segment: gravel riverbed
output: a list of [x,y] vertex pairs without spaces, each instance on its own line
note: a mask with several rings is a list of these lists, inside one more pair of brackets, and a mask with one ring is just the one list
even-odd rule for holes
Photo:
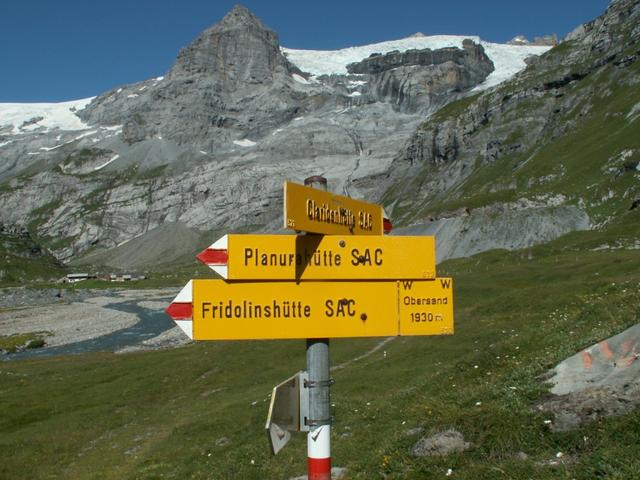
[[[49,332],[45,337],[45,349],[94,339],[131,328],[140,321],[139,315],[130,311],[126,311],[118,307],[126,304],[132,306],[141,312],[162,312],[178,289],[132,290],[119,290],[115,289],[101,290],[80,289],[68,290],[16,288],[0,289],[0,335],[4,336],[34,332]],[[190,341],[179,329],[164,329],[152,338],[140,338],[139,342],[129,345],[119,351],[131,351],[173,347]]]

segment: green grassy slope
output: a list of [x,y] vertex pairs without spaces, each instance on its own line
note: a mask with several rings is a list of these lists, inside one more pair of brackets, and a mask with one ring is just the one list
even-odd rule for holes
[[28,282],[47,282],[61,278],[65,275],[65,269],[56,259],[28,236],[4,233],[0,235],[0,287],[18,285]]
[[[349,468],[347,478],[442,478],[450,467],[456,478],[475,479],[633,478],[640,467],[640,451],[635,434],[640,427],[640,412],[600,421],[570,433],[553,433],[544,422],[553,416],[535,411],[534,404],[546,394],[537,378],[567,356],[638,321],[640,313],[640,253],[628,247],[640,242],[640,228],[612,227],[604,231],[574,233],[542,247],[513,252],[495,251],[442,264],[438,274],[455,276],[456,335],[449,337],[397,338],[377,352],[333,373],[336,383],[331,392],[335,420],[332,443],[334,465]],[[98,354],[4,363],[0,369],[0,452],[0,478],[154,479],[159,478],[287,478],[305,473],[306,441],[300,434],[275,458],[270,455],[264,427],[271,387],[304,366],[304,341],[255,342],[204,342],[169,351],[120,355]],[[406,431],[420,426],[425,434],[456,427],[473,446],[469,451],[444,457],[416,458],[409,452],[420,436]],[[332,341],[333,366],[369,351],[380,339]],[[629,212],[629,221],[638,226],[638,212]],[[562,451],[564,464],[551,464]]]

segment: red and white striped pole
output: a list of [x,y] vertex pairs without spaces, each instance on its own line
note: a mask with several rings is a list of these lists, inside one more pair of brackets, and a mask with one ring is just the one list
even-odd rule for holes
[[331,464],[330,439],[331,425],[322,425],[310,431],[307,436],[308,466],[308,480],[330,480],[331,476]]

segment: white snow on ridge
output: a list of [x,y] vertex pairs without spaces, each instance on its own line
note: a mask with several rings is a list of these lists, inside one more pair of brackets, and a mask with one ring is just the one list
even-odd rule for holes
[[251,147],[256,145],[256,142],[252,141],[248,139],[244,139],[240,140],[235,140],[232,142],[236,145],[244,147]]
[[93,135],[97,133],[97,130],[92,130],[81,134],[73,139],[72,141],[76,141],[88,136]]
[[63,144],[59,144],[52,147],[40,147],[41,152],[42,151],[46,151],[46,152],[55,150],[65,145]]
[[553,47],[548,46],[512,45],[491,43],[482,41],[481,44],[484,48],[487,55],[494,63],[495,69],[486,79],[483,83],[474,88],[475,91],[481,90],[495,86],[512,77],[517,73],[526,68],[526,64],[524,60],[531,55],[541,55]]
[[292,74],[293,79],[299,83],[305,84],[309,84],[310,82],[308,81],[303,77],[299,75],[294,73],[295,74]]
[[[84,99],[66,102],[54,103],[0,103],[0,127],[13,126],[12,134],[17,134],[43,127],[50,129],[58,128],[62,130],[83,130],[89,128],[74,112],[79,111],[86,107],[94,97]],[[23,127],[24,123],[40,117],[43,119]]]
[[439,35],[437,36],[426,36],[410,37],[398,40],[331,51],[300,50],[285,48],[280,48],[290,61],[302,70],[315,76],[337,74],[347,74],[346,66],[350,63],[361,61],[374,53],[384,54],[394,50],[404,51],[412,49],[437,49],[451,47],[462,48],[462,42],[466,39],[470,39],[484,47],[485,51],[494,63],[495,70],[478,89],[488,88],[502,82],[526,67],[524,59],[531,55],[540,55],[552,47],[542,46],[521,46],[491,43],[483,41],[477,36],[465,36]]
[[109,160],[103,164],[96,167],[94,167],[94,171],[97,171],[105,167],[111,163],[119,158],[121,156],[118,154],[116,154]]

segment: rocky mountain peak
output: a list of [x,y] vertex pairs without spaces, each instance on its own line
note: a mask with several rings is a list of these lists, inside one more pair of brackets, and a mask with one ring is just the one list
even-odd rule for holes
[[555,34],[552,34],[539,37],[534,37],[534,41],[530,41],[523,35],[518,35],[506,43],[509,45],[524,46],[532,45],[535,46],[556,46],[558,43],[558,39]]
[[251,11],[242,5],[238,4],[228,13],[222,19],[215,27],[219,29],[226,28],[231,28],[246,27],[248,26],[260,28],[265,30],[269,30]]
[[237,5],[218,23],[204,31],[189,45],[180,52],[174,65],[169,74],[169,78],[191,77],[195,75],[203,75],[234,90],[238,83],[262,84],[272,81],[277,69],[289,70],[289,64],[279,50],[279,43],[277,34],[267,27],[252,13],[245,6]]
[[523,35],[518,35],[513,38],[506,43],[509,45],[530,45],[530,41]]

